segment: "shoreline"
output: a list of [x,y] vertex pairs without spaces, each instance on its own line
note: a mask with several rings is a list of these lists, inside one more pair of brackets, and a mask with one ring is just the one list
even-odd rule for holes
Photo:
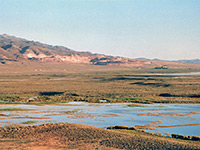
[[95,104],[112,104],[121,103],[125,104],[123,103],[132,104],[145,104],[143,105],[148,104],[200,104],[200,100],[198,99],[197,101],[195,100],[190,101],[189,99],[175,99],[175,101],[166,100],[154,101],[154,100],[147,102],[134,101],[128,102],[129,101],[121,102],[98,102],[82,101],[59,101],[43,102],[39,101],[29,102],[21,102],[15,101],[17,102],[12,102],[0,101],[0,105],[12,104],[16,104],[17,106],[17,104],[32,105],[58,105],[67,104],[71,102],[79,102]]

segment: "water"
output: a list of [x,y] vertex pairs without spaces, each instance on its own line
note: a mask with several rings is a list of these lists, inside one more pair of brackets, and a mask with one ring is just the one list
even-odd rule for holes
[[166,73],[160,75],[200,75],[200,72],[191,72],[187,73]]
[[66,104],[54,105],[45,105],[41,106],[33,105],[26,105],[22,104],[18,105],[0,105],[0,109],[11,108],[31,109],[26,111],[0,111],[0,124],[1,126],[17,124],[22,124],[28,121],[35,121],[33,124],[53,123],[64,122],[76,123],[81,124],[85,124],[102,128],[105,128],[109,126],[122,125],[131,126],[152,124],[153,130],[146,129],[146,131],[151,132],[158,132],[163,134],[164,132],[169,133],[173,133],[187,135],[193,135],[200,136],[200,131],[199,129],[200,125],[189,126],[167,127],[157,127],[160,126],[172,125],[195,124],[200,123],[200,104],[145,104],[140,107],[128,107],[129,103],[119,103],[111,104],[107,103],[103,104],[98,104],[79,102],[71,102]]

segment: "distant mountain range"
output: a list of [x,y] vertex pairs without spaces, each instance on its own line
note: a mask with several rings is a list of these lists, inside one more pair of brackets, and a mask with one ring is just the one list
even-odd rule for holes
[[167,60],[155,59],[141,58],[136,58],[134,59],[140,60],[153,61],[163,61],[176,62],[190,63],[200,63],[200,59],[195,59],[185,60],[187,59],[179,60]]
[[[46,44],[41,43],[36,41],[30,41],[25,39],[19,38],[5,34],[2,35],[0,35],[0,64],[4,64],[16,62],[28,61],[49,62],[53,62],[74,63],[78,63],[94,65],[113,65],[117,66],[136,67],[149,67],[147,68],[161,67],[161,69],[163,65],[179,66],[181,65],[176,63],[179,62],[186,62],[199,63],[200,61],[199,59],[193,60],[183,60],[177,61],[173,63],[168,61],[169,62],[165,62],[161,60],[156,59],[152,60],[144,58],[132,59],[121,57],[110,56],[102,54],[95,54],[88,52],[79,52],[68,48],[63,46],[54,46]],[[183,66],[184,66],[184,64],[180,64]]]
[[193,59],[189,60],[179,60],[173,62],[178,62],[191,63],[200,63],[200,59]]

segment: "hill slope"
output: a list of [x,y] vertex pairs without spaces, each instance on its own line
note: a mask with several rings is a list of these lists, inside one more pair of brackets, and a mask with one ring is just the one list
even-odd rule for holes
[[0,36],[0,60],[7,61],[16,61],[29,60],[33,60],[45,62],[60,62],[77,63],[81,63],[97,65],[112,65],[133,66],[142,65],[148,63],[150,62],[148,61],[144,61],[125,58],[121,57],[117,57],[109,56],[98,54],[93,54],[89,52],[78,52],[62,46],[55,46],[39,43],[41,42],[29,41],[25,39],[18,38],[4,34]]
[[15,127],[8,127],[0,128],[0,149],[28,149],[44,149],[43,145],[46,146],[45,149],[86,149],[90,150],[99,149],[105,150],[123,149],[161,149],[165,150],[170,149],[179,150],[200,149],[199,142],[192,142],[184,140],[179,140],[168,138],[147,135],[135,132],[131,133],[124,133],[116,131],[112,131],[89,126],[67,123],[59,123],[55,124],[49,124],[37,126]]
[[162,61],[148,60],[129,59],[129,58],[111,56],[100,54],[95,54],[88,52],[80,52],[61,46],[54,46],[46,44],[41,43],[36,41],[30,41],[25,39],[19,38],[5,34],[1,35],[0,36],[0,65],[3,64],[15,62],[23,62],[27,61],[42,62],[51,62],[74,63],[94,65],[101,65],[122,66],[131,67],[154,68],[158,68],[162,69],[167,67],[168,68],[200,68],[198,64],[191,64],[179,62]]

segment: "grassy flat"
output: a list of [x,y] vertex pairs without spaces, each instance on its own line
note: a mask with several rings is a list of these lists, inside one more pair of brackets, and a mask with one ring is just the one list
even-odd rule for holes
[[4,109],[0,109],[0,111],[30,111],[32,109],[28,109],[16,108],[2,108]]
[[22,122],[22,124],[33,124],[37,122],[35,121],[25,121],[27,122]]

